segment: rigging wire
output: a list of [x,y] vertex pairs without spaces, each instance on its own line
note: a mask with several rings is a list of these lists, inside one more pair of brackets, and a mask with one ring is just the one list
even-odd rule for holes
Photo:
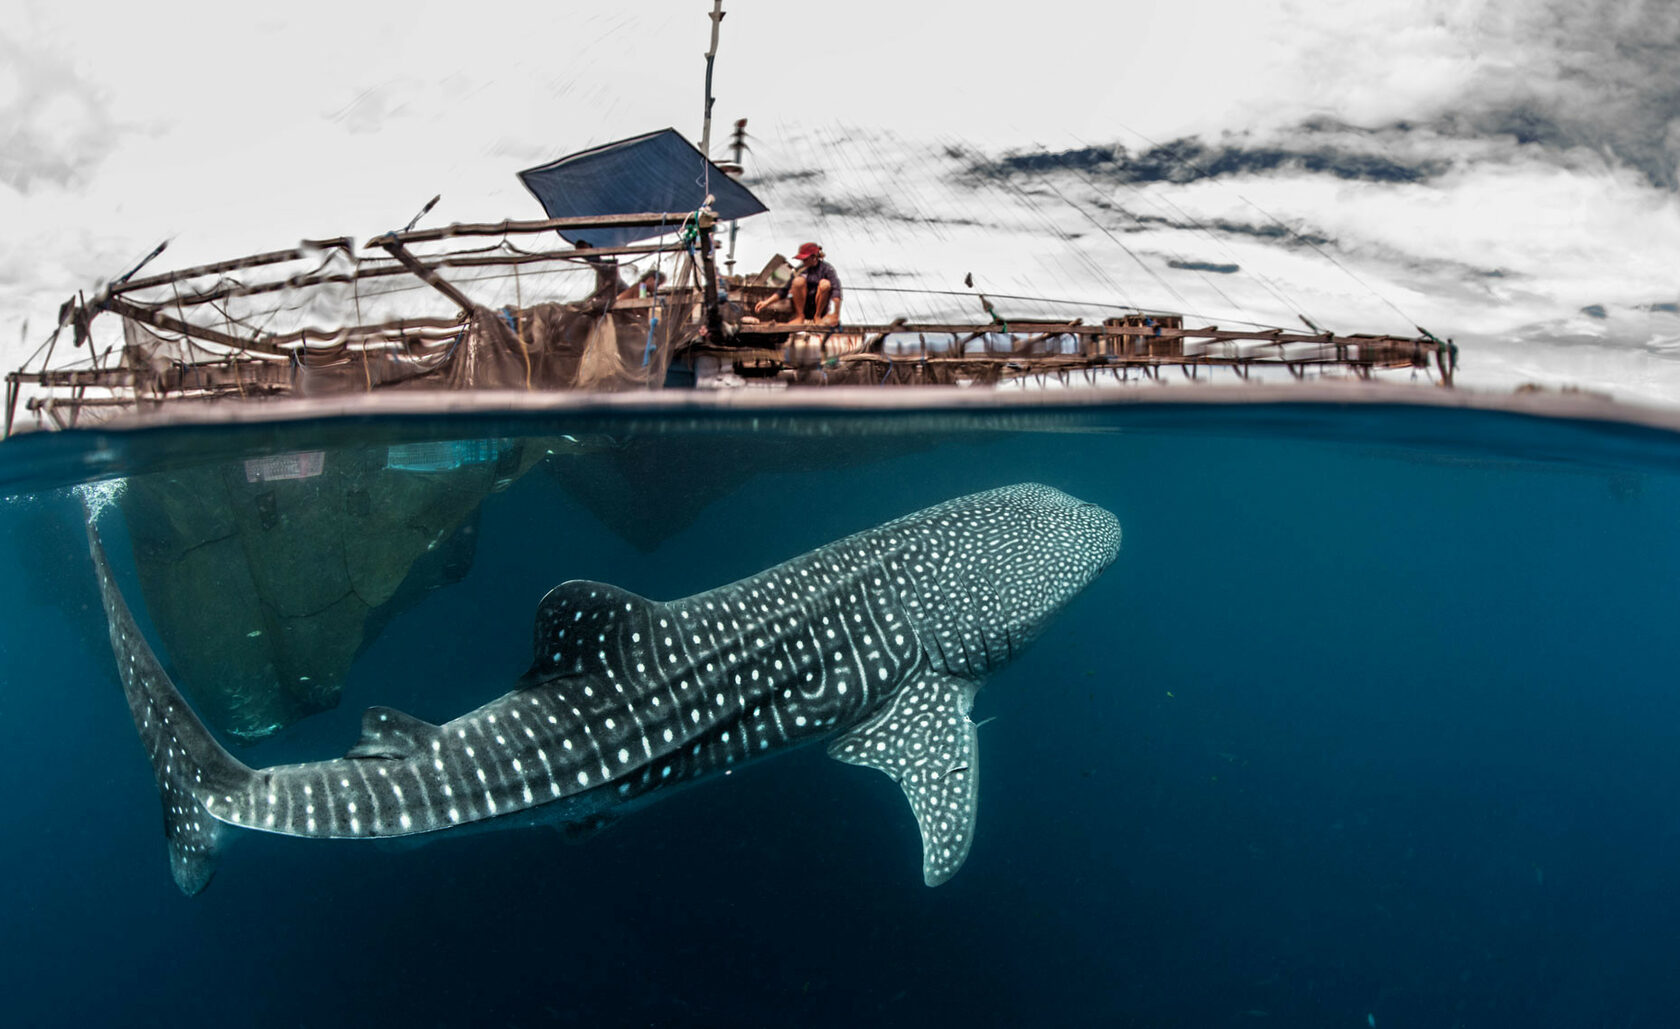
[[[988,187],[1007,189],[1054,235],[1101,281],[1131,307],[1130,298],[1112,274],[1083,248],[1074,245],[1074,236],[1050,218],[1031,197],[1028,193],[1012,182],[1004,180],[1001,187],[990,181],[985,182]],[[981,156],[961,142],[948,145],[948,152],[973,159]]]
[[[1234,310],[1241,310],[1242,306],[1232,298],[1202,269],[1192,268],[1205,284]],[[1075,167],[1070,169],[1094,191],[1100,193],[1104,190],[1094,176],[1082,169]],[[1147,231],[1147,224],[1135,213],[1120,205],[1113,205],[1121,212],[1131,217],[1141,230]],[[1123,186],[1144,200],[1153,202],[1151,196],[1130,183],[1122,182]],[[1167,257],[1188,267],[1192,263],[1186,260],[1186,255],[1168,250]],[[1187,218],[1193,227],[1211,237],[1205,228],[1180,211],[1181,215]],[[1233,259],[1237,260],[1235,253],[1226,247]],[[1090,147],[1084,140],[1078,140],[1083,145]],[[1285,301],[1285,308],[1293,306]]]
[[[1001,181],[981,178],[980,183],[988,188],[1006,192],[1055,236],[1061,242],[1068,253],[1101,283],[1121,299],[1126,307],[1135,308],[1127,291],[1105,265],[1099,262],[1083,247],[1075,243],[1077,236],[1065,229],[1045,212],[1030,193],[1007,179]],[[983,156],[963,141],[946,141],[944,151],[948,157],[976,162]],[[1031,282],[1017,274],[1012,281],[1031,289]],[[950,186],[944,186],[946,193],[955,198],[955,190]]]
[[[66,323],[63,320],[29,356],[19,367],[26,368],[51,347],[55,345]],[[25,332],[27,329],[27,323],[24,324]]]
[[[1103,308],[1133,312],[1145,315],[1180,315],[1213,321],[1216,316],[1192,311],[1172,311],[1155,308],[1142,308],[1128,305],[1078,299],[1055,298],[1036,295],[988,293],[989,297],[1051,304]],[[860,287],[848,287],[848,291],[895,293],[914,293],[972,298],[974,294],[966,291],[899,287]],[[1221,323],[1248,326],[1269,330],[1289,328],[1270,323],[1231,318],[1217,318]]]
[[1305,315],[1304,307],[1288,295],[1267,275],[1255,268],[1244,266],[1242,257],[1222,238],[1203,225],[1192,215],[1165,196],[1157,196],[1128,185],[1137,195],[1163,209],[1169,209],[1187,222],[1221,249],[1250,276],[1254,278],[1282,307],[1300,316]]
[[1097,219],[1067,197],[1046,177],[1041,175],[1038,180],[1048,188],[1061,200],[1084,217],[1136,262],[1139,266],[1177,299],[1183,308],[1189,308],[1190,301],[1146,263],[1141,257],[1128,247],[1110,230]]
[[[1241,265],[1244,260],[1225,239],[1214,233],[1165,194],[1158,195],[1141,189],[1131,182],[1121,182],[1122,186],[1140,198],[1154,205],[1159,209],[1168,210],[1176,214],[1218,247],[1235,262]],[[1305,317],[1304,307],[1285,294],[1270,278],[1255,268],[1244,268],[1245,273],[1253,277],[1280,304],[1300,317]],[[1087,141],[1076,136],[1075,139],[1083,145],[1090,146]],[[1139,225],[1144,224],[1138,217]]]
[[1284,228],[1297,241],[1309,247],[1330,262],[1386,305],[1410,325],[1414,326],[1418,323],[1384,294],[1376,289],[1331,254],[1267,212],[1245,196],[1238,194],[1239,199]]
[[[1417,323],[1384,294],[1376,289],[1329,253],[1310,240],[1302,236],[1292,227],[1232,187],[1227,186],[1235,196],[1271,222],[1284,230],[1296,241],[1310,248],[1330,262],[1391,309],[1409,324],[1415,327]],[[1156,142],[1142,133],[1122,123],[1117,123],[1121,128],[1134,134],[1177,163],[1199,173],[1203,178],[1216,178],[1210,171]]]
[[[910,247],[929,236],[941,241],[947,241],[952,237],[940,220],[929,213],[935,205],[923,191],[917,177],[909,173],[905,144],[898,137],[889,133],[876,133],[866,137],[866,145],[874,157],[880,194],[892,198],[888,211],[883,216],[894,239]],[[950,196],[951,188],[945,184],[945,193]]]

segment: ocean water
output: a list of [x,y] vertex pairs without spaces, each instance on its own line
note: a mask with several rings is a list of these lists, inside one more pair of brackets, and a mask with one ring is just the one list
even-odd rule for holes
[[[0,445],[0,775],[7,825],[0,837],[0,1008],[11,1025],[946,1025],[1612,1027],[1673,1024],[1680,957],[1680,633],[1680,436],[1615,424],[1400,406],[1174,405],[1020,413],[620,415],[365,420],[21,438]],[[209,593],[162,595],[140,565],[159,556],[157,500],[210,481],[249,500],[268,533],[305,523],[334,468],[362,469],[331,501],[427,540],[405,586],[364,617],[334,706],[234,751],[252,766],[341,755],[373,703],[441,722],[506,691],[528,665],[535,604],[558,581],[593,577],[662,600],[705,590],[926,505],[999,484],[1041,481],[1116,512],[1126,532],[1119,560],[979,695],[981,811],[973,853],[948,885],[925,888],[910,808],[887,777],[804,748],[678,793],[580,842],[546,829],[475,834],[414,847],[240,834],[206,893],[184,897],[169,877],[155,788],[116,681],[74,486],[96,479],[100,526],[129,599],[155,643],[167,625],[236,620],[249,572],[223,556],[200,573]],[[297,570],[378,558],[379,538],[338,537],[325,556],[297,532],[260,559]],[[184,650],[164,656],[190,694],[211,698],[252,669]],[[493,473],[401,501],[379,491],[392,475],[452,474]]]

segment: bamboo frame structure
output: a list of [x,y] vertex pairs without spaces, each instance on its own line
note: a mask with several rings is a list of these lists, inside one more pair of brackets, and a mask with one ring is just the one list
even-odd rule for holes
[[[1184,326],[1180,316],[1137,314],[1091,322],[1078,318],[979,323],[896,321],[832,326],[757,322],[738,313],[770,289],[750,280],[719,276],[715,263],[715,216],[701,210],[462,224],[381,234],[364,244],[361,258],[349,237],[304,241],[297,246],[115,282],[94,296],[67,301],[60,319],[74,328],[75,350],[92,341],[89,325],[100,312],[114,313],[180,344],[185,354],[160,367],[126,355],[113,365],[97,354],[90,367],[52,367],[51,356],[6,375],[5,432],[10,435],[18,406],[58,427],[74,426],[79,411],[158,409],[176,402],[235,397],[248,400],[291,393],[295,364],[347,354],[396,353],[431,362],[461,338],[479,305],[469,281],[439,274],[448,269],[504,270],[517,281],[521,269],[612,269],[615,257],[683,254],[694,263],[692,285],[662,288],[646,299],[596,292],[599,310],[674,312],[692,328],[684,354],[732,368],[744,378],[777,378],[796,385],[992,384],[1037,377],[1060,380],[1160,382],[1171,368],[1194,382],[1220,368],[1246,381],[1259,369],[1284,369],[1294,379],[1331,371],[1366,380],[1384,369],[1422,371],[1441,386],[1452,386],[1457,347],[1419,330],[1419,337]],[[356,319],[343,325],[300,325],[278,332],[234,318],[225,303],[322,287],[348,287],[356,292]],[[564,250],[522,250],[507,244],[508,236],[560,230],[635,226],[691,230],[682,241]],[[362,285],[405,277],[447,299],[453,312],[362,318]],[[531,309],[522,299],[502,315],[523,335]],[[492,247],[447,249],[451,241],[500,237]],[[313,259],[315,267],[285,274],[285,265]],[[230,272],[263,272],[250,282],[229,278]],[[743,302],[733,315],[722,300],[731,297]],[[444,244],[442,252],[414,249]]]

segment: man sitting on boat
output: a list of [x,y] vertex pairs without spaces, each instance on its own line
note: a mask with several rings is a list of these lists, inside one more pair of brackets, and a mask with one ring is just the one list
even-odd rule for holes
[[824,260],[825,254],[820,245],[814,242],[807,242],[800,247],[796,255],[798,266],[791,281],[774,296],[760,301],[755,307],[755,313],[768,314],[774,319],[813,322],[829,325],[839,325],[842,289],[839,277],[833,266]]
[[642,275],[635,284],[623,289],[616,297],[615,303],[635,299],[643,299],[656,295],[660,286],[665,283],[667,276],[655,267]]

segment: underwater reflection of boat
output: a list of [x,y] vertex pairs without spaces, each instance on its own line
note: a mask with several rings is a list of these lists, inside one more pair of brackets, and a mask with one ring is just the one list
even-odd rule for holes
[[[707,507],[759,476],[800,474],[885,462],[936,444],[878,432],[800,435],[735,425],[702,435],[546,436],[364,444],[226,458],[132,475],[117,496],[132,543],[141,593],[182,682],[209,723],[238,739],[253,742],[338,703],[354,660],[391,620],[429,592],[464,579],[476,556],[480,504],[537,467],[615,535],[645,552],[690,527]],[[964,446],[982,446],[1001,434],[980,429],[962,436]]]
[[346,447],[270,455],[131,476],[119,501],[133,544],[140,583],[159,632],[195,701],[211,723],[240,739],[256,740],[338,702],[350,663],[386,621],[432,589],[462,579],[473,562],[479,505],[486,496],[506,487],[547,452],[524,441],[497,439]]
[[[832,435],[800,436],[743,430],[694,436],[663,435],[610,440],[595,439],[556,449],[544,466],[562,488],[616,534],[644,552],[655,550],[662,542],[691,525],[709,504],[736,491],[744,484],[762,475],[823,471],[884,461],[928,448],[934,443],[883,434],[850,436],[840,445]],[[977,431],[966,442],[981,443],[997,434]]]

